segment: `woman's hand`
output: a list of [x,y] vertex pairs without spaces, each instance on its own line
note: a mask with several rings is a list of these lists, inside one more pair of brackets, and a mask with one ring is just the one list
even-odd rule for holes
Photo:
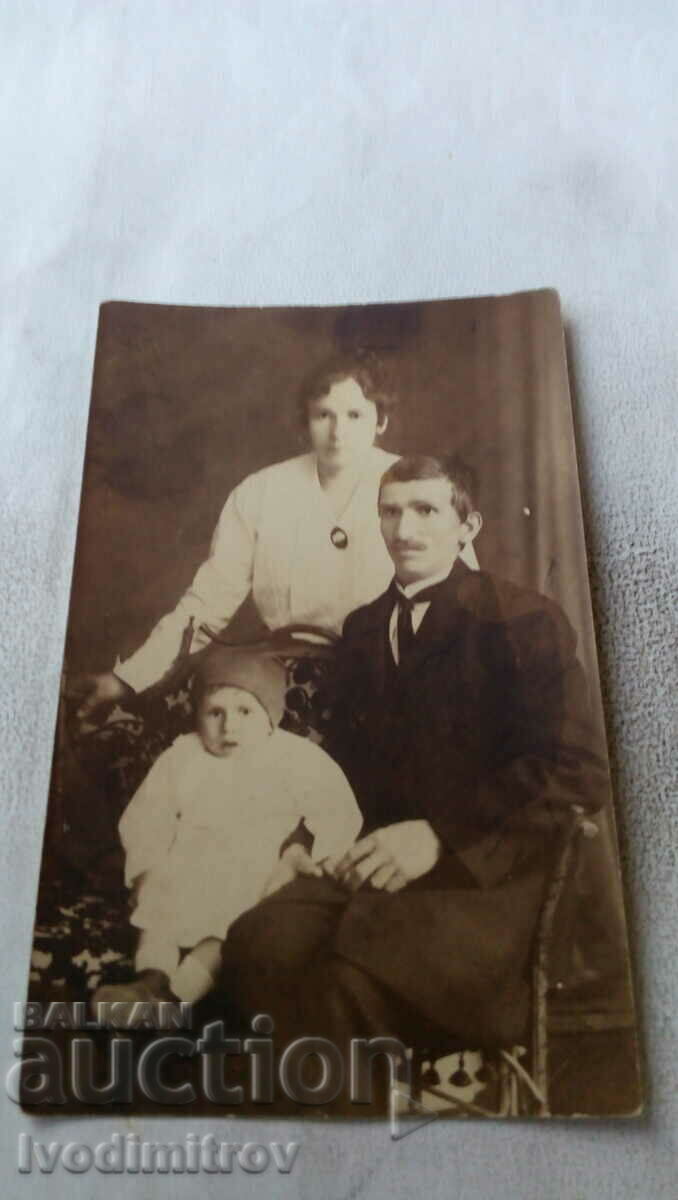
[[104,709],[112,706],[127,695],[132,694],[132,690],[112,672],[106,672],[101,674],[80,676],[70,683],[67,690],[68,695],[81,701],[77,711],[77,718],[82,724],[91,723],[95,714],[103,715]]
[[304,847],[297,843],[293,843],[283,852],[278,863],[269,877],[265,885],[260,898],[263,899],[279,889],[299,875],[304,876],[322,876],[323,872],[320,866],[314,862]]

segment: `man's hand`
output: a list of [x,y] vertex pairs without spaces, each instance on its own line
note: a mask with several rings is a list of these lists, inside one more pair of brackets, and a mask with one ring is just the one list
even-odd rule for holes
[[66,694],[70,697],[81,701],[77,711],[77,718],[83,724],[91,723],[95,715],[102,716],[106,708],[111,707],[126,696],[132,694],[132,690],[111,671],[95,675],[85,675],[69,681]]
[[436,864],[441,852],[441,842],[427,820],[412,820],[400,822],[378,829],[355,843],[331,870],[334,877],[352,891],[356,891],[368,883],[375,889],[393,892],[401,889],[408,883],[429,871]]
[[293,880],[297,875],[308,876],[322,876],[323,872],[320,866],[314,862],[304,847],[297,843],[293,843],[283,852],[278,863],[269,877],[259,899],[263,899]]

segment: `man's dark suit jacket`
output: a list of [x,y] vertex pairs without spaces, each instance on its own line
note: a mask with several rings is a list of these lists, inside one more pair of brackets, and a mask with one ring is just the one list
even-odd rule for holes
[[[559,813],[576,804],[593,813],[609,804],[609,786],[604,755],[590,719],[586,679],[576,656],[576,636],[558,605],[545,597],[482,572],[472,572],[458,559],[448,579],[436,592],[418,632],[414,654],[400,666],[394,664],[388,631],[396,596],[394,587],[348,617],[344,629],[330,749],[351,781],[365,819],[364,832],[404,820],[426,818],[442,842],[443,854],[433,870],[393,896],[363,888],[348,905],[335,945],[338,952],[365,969],[434,1020],[449,1028],[452,1013],[461,1033],[479,1040],[516,1036],[527,1009],[526,969],[549,864],[554,829]],[[595,919],[590,931],[607,970],[626,970],[622,945],[601,947]]]

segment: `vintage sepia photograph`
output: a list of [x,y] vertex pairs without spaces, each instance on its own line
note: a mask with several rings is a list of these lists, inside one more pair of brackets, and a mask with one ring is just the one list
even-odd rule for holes
[[17,1018],[24,1035],[21,1094],[23,1106],[42,1112],[172,1112],[384,1118],[425,1111],[448,1117],[631,1116],[642,1110],[636,1019],[591,601],[563,323],[557,292],[543,290],[498,297],[329,308],[208,308],[113,302],[101,306],[64,665],[27,998]]

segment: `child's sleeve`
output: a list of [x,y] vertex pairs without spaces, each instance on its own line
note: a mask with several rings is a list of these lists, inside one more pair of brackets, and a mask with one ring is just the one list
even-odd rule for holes
[[135,879],[167,853],[174,834],[174,807],[172,801],[172,785],[170,765],[171,748],[159,756],[137,790],[123,814],[118,826],[120,838],[126,854],[125,869],[125,884],[129,888]]
[[303,815],[307,827],[314,838],[312,856],[315,861],[342,854],[353,844],[361,828],[363,820],[352,790],[342,770],[324,750],[309,741],[304,741],[308,753],[304,757]]

